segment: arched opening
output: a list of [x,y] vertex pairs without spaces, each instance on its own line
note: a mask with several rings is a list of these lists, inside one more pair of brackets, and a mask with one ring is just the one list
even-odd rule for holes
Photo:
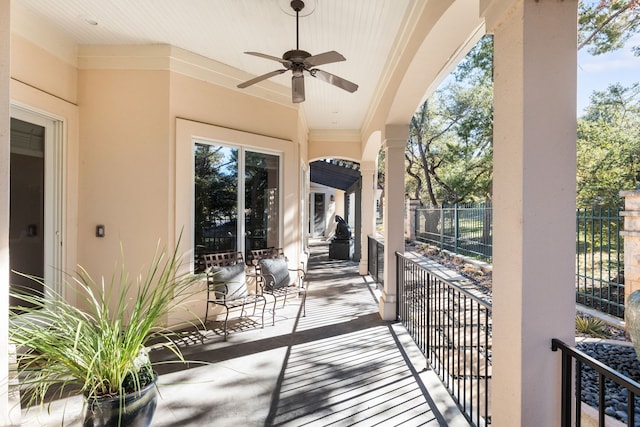
[[349,160],[333,158],[326,158],[310,162],[310,168],[309,235],[331,241],[330,258],[358,261],[361,259],[362,187],[362,176],[359,163]]

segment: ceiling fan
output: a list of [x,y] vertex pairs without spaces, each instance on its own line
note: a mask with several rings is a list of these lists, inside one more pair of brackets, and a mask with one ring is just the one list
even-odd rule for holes
[[352,93],[358,89],[358,85],[342,78],[314,67],[335,62],[344,61],[346,58],[336,51],[330,51],[313,56],[309,53],[299,49],[299,14],[305,5],[303,0],[294,0],[289,4],[296,13],[296,49],[285,52],[281,58],[257,52],[244,52],[244,53],[279,62],[286,68],[276,70],[254,78],[242,83],[237,86],[239,88],[245,88],[262,81],[290,70],[292,71],[292,102],[299,103],[305,101],[304,71],[314,77]]

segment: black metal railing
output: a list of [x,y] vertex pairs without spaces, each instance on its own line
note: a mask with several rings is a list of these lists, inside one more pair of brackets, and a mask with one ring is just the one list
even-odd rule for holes
[[[640,405],[640,399],[636,398],[640,395],[640,384],[616,371],[584,353],[558,339],[552,339],[552,351],[562,351],[561,427],[575,426],[580,427],[582,422],[582,404],[574,404],[573,396],[575,396],[575,402],[581,402],[582,392],[582,373],[584,369],[592,369],[596,371],[598,376],[598,425],[602,427],[606,426],[605,397],[607,380],[614,383],[627,391],[627,402],[620,402],[626,405],[626,422],[628,426],[636,426],[635,413],[636,405]],[[573,369],[574,361],[576,369],[575,375]]]
[[368,236],[368,272],[374,280],[382,285],[384,284],[384,243],[371,236]]
[[492,311],[490,303],[431,272],[415,260],[411,260],[401,253],[396,253],[398,293],[398,318],[407,330],[462,411],[469,422],[476,426],[485,426],[491,424],[491,415],[489,394],[492,368],[491,357],[491,315]]

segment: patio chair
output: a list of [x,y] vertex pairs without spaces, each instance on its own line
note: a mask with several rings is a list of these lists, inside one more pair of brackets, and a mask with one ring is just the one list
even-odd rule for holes
[[270,248],[259,249],[255,249],[251,250],[251,261],[255,266],[260,259],[272,258],[276,258],[281,257],[286,259],[282,248],[268,247]]
[[255,291],[251,293],[247,286],[247,274],[245,270],[245,265],[242,253],[238,252],[223,252],[225,253],[202,254],[207,274],[207,302],[204,323],[207,322],[210,304],[217,305],[225,309],[225,317],[223,325],[225,342],[228,334],[228,322],[230,309],[241,307],[240,318],[244,315],[246,304],[253,304],[253,311],[251,316],[255,316],[258,301],[262,301],[261,327],[264,328],[264,312],[266,304],[266,299],[262,293]]
[[[275,314],[277,306],[277,299],[281,297],[283,301],[282,307],[284,307],[288,296],[294,294],[300,297],[303,312],[303,316],[306,316],[306,299],[305,276],[304,268],[296,269],[289,268],[287,261],[282,248],[267,248],[269,249],[252,250],[252,262],[256,271],[257,281],[257,285],[263,295],[271,295],[273,298],[273,309],[272,322],[275,326]],[[295,272],[295,278],[291,277],[291,272]]]

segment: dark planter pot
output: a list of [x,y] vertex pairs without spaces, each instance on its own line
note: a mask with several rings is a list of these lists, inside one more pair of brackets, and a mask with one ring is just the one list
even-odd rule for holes
[[151,423],[157,404],[157,391],[156,387],[157,375],[153,382],[146,386],[138,392],[127,394],[122,400],[120,397],[110,398],[91,398],[87,399],[87,405],[83,425],[83,427],[148,427]]
[[640,359],[640,290],[632,292],[625,303],[625,321],[627,329],[631,337],[638,358]]

